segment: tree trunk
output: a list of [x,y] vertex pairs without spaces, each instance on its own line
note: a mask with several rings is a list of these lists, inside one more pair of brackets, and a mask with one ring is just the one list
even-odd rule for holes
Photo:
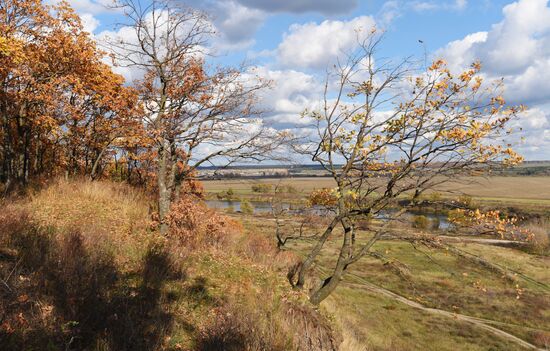
[[103,156],[109,145],[105,145],[107,146],[103,147],[95,159],[91,170],[90,176],[91,180],[95,180],[97,176],[97,171],[101,160]]
[[314,248],[310,252],[307,258],[303,262],[300,267],[298,274],[298,278],[294,288],[302,289],[305,283],[305,278],[308,270],[309,270],[315,259],[319,254],[326,241],[331,234],[335,227],[339,221],[339,216],[336,216],[329,225],[324,232],[317,242]]
[[167,171],[171,168],[169,164],[170,160],[170,146],[168,140],[163,140],[162,145],[158,151],[158,189],[159,195],[158,202],[160,226],[160,233],[165,236],[168,232],[168,226],[165,222],[166,217],[169,212],[171,204],[171,194],[170,194],[168,181],[169,176]]
[[348,219],[345,218],[341,221],[344,228],[344,233],[343,242],[337,263],[332,275],[323,281],[323,284],[316,290],[310,294],[310,302],[315,305],[318,305],[335,290],[341,280],[348,265],[349,260],[352,255],[352,248],[353,226],[349,223]]

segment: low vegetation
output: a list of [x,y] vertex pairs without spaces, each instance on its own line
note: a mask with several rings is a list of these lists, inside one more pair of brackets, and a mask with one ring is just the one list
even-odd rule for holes
[[[489,321],[488,325],[493,326],[543,349],[549,346],[550,336],[550,310],[543,307],[550,294],[550,280],[546,270],[550,262],[548,256],[533,255],[517,248],[499,247],[487,243],[465,242],[457,246],[461,252],[471,254],[461,256],[417,242],[405,242],[384,238],[373,247],[375,255],[366,257],[350,270],[334,293],[321,305],[333,315],[337,324],[347,326],[342,329],[343,339],[342,350],[456,350],[456,345],[464,345],[469,350],[493,350],[524,349],[512,340],[482,328],[474,323],[454,318],[452,314],[461,314]],[[311,272],[320,278],[327,276],[336,259],[340,243],[335,239],[328,242],[326,251],[318,257]],[[262,218],[248,218],[243,220],[245,228],[258,233],[275,231],[275,224]],[[303,257],[315,243],[310,240],[288,240],[284,248]],[[475,257],[480,257],[506,268],[511,274],[508,278],[486,266],[480,265]],[[450,316],[441,315],[435,311],[426,311],[406,304],[385,292],[393,293],[411,302],[425,307],[449,312]],[[302,223],[297,217],[288,216],[280,221]],[[304,231],[304,238],[319,229],[307,227]],[[411,226],[403,225],[395,230],[417,231]]]
[[0,309],[1,313],[0,344],[4,350],[19,349],[23,345],[28,349],[71,350],[311,350],[335,350],[339,340],[324,316],[308,307],[305,297],[290,290],[282,273],[297,260],[293,254],[277,251],[273,242],[264,237],[254,236],[243,230],[239,222],[210,210],[199,201],[187,197],[177,202],[170,215],[170,233],[168,237],[159,235],[148,215],[150,203],[146,194],[124,185],[105,182],[73,182],[59,181],[28,197],[4,204],[0,222]]

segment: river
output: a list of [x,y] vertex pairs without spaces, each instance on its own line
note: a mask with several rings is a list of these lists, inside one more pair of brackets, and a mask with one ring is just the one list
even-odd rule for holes
[[[446,214],[436,213],[416,210],[418,211],[409,211],[408,213],[415,216],[422,215],[426,217],[431,221],[439,221],[439,229],[445,230],[450,229],[451,225]],[[206,203],[210,208],[225,210],[231,208],[236,212],[240,212],[240,201],[216,200],[207,200]],[[269,202],[250,201],[250,202],[254,209],[254,214],[264,214],[272,211],[271,203]],[[292,214],[293,212],[297,214],[303,209],[303,206],[290,204],[291,203],[282,203],[283,208]],[[376,218],[384,220],[391,216],[396,210],[386,210],[379,213]]]

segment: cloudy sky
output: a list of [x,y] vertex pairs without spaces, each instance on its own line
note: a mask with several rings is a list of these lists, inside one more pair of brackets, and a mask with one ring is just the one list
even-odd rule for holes
[[[506,85],[505,97],[509,103],[524,103],[530,108],[515,125],[523,130],[513,138],[519,143],[516,147],[528,160],[550,159],[550,6],[547,0],[417,0],[189,0],[186,4],[209,12],[217,32],[211,46],[217,63],[237,64],[245,60],[256,68],[257,73],[274,81],[273,89],[264,95],[262,103],[269,112],[265,118],[281,129],[299,122],[299,113],[306,107],[314,107],[322,92],[322,78],[327,67],[344,51],[352,50],[356,44],[355,29],[375,26],[385,30],[387,34],[381,49],[382,56],[398,59],[412,55],[418,57],[445,58],[453,70],[459,70],[479,58],[483,65],[483,74],[490,79],[503,77]],[[113,28],[120,21],[119,15],[103,6],[110,0],[68,0],[82,17],[86,29],[99,38]],[[133,72],[120,70],[128,79]],[[519,136],[525,138],[520,143]]]

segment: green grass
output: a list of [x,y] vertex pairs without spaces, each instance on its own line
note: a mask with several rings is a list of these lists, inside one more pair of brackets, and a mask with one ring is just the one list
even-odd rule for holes
[[[434,315],[421,311],[358,287],[363,279],[426,306],[496,321],[495,326],[540,347],[545,337],[550,337],[550,293],[538,285],[518,277],[516,282],[509,281],[478,265],[444,251],[412,246],[408,243],[396,241],[380,241],[374,246],[374,250],[403,265],[406,275],[399,276],[389,265],[370,257],[365,257],[350,268],[349,273],[332,297],[323,304],[342,324],[350,346],[344,350],[437,350],[508,350],[510,342],[485,330],[481,330],[468,323],[455,321],[447,317]],[[514,249],[478,244],[460,244],[459,249],[480,255],[491,262],[506,266],[550,286],[550,258],[532,255]],[[339,245],[339,235],[335,233],[335,239],[329,242],[317,263],[317,272],[329,272],[335,262]],[[244,223],[258,232],[273,233],[271,222],[249,219]],[[311,244],[306,242],[292,242],[287,248],[304,256]],[[359,233],[359,240],[367,240]],[[326,277],[325,273],[319,273],[319,277]],[[521,291],[518,300],[518,287]]]
[[338,289],[336,293],[324,303],[328,311],[336,314],[341,324],[346,326],[346,340],[342,347],[346,350],[368,350],[387,351],[422,350],[446,350],[450,351],[459,350],[508,350],[510,346],[508,341],[497,338],[489,332],[477,329],[468,323],[452,320],[446,317],[431,314],[405,305],[366,290],[344,286]]

